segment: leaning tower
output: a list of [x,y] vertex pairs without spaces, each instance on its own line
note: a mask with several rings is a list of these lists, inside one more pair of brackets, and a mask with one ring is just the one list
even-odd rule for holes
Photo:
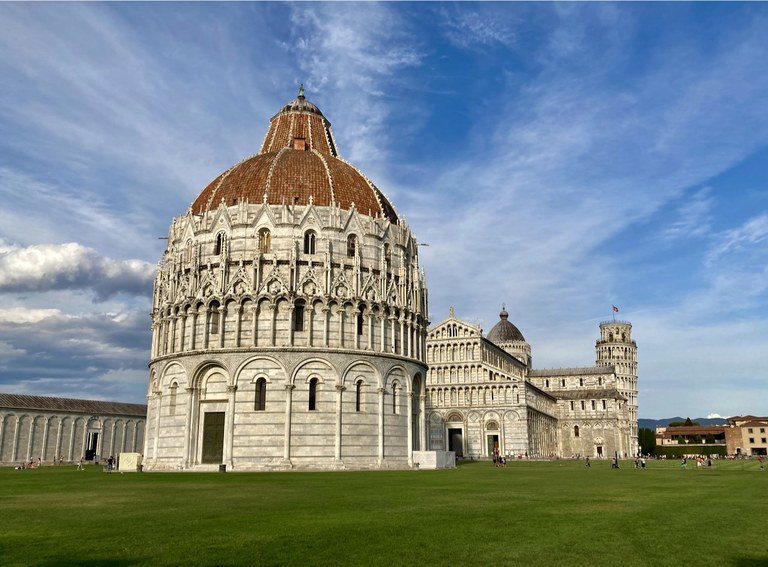
[[596,366],[600,367],[611,366],[615,368],[617,380],[617,389],[627,400],[629,419],[629,429],[631,454],[638,454],[638,423],[637,400],[638,391],[637,386],[637,346],[631,335],[632,327],[631,323],[624,321],[609,321],[600,323],[600,338],[596,343]]

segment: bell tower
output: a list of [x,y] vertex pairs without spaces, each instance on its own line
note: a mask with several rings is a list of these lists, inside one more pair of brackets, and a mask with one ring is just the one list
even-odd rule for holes
[[630,454],[635,455],[639,452],[638,437],[638,413],[637,398],[638,394],[637,381],[637,346],[632,337],[632,326],[630,322],[614,320],[600,323],[600,338],[596,343],[596,367],[614,366],[616,372],[617,380],[617,389],[627,400],[629,418]]

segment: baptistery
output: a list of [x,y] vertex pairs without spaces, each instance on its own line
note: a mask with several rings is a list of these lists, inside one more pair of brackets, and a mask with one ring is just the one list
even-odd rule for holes
[[184,214],[171,221],[166,249],[158,265],[154,286],[145,460],[145,470],[244,470],[402,468],[414,467],[413,452],[426,448],[424,420],[425,337],[427,325],[427,287],[418,259],[418,243],[403,218],[380,189],[357,168],[340,158],[329,120],[306,98],[301,88],[298,98],[284,105],[271,120],[259,152],[224,171],[204,187]]

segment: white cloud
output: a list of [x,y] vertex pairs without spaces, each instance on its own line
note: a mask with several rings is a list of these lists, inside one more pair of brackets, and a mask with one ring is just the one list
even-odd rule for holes
[[490,4],[478,3],[446,7],[442,6],[438,11],[441,17],[441,23],[444,33],[450,42],[461,49],[470,49],[495,45],[510,46],[514,44],[516,37],[516,29],[519,24],[518,18],[514,16],[508,6],[491,3]]
[[0,292],[43,291],[60,289],[87,290],[93,291],[98,299],[105,299],[115,294],[120,293],[148,295],[154,275],[155,266],[146,262],[135,260],[118,261],[100,256],[96,251],[76,243],[68,243],[60,245],[34,245],[23,248],[4,246],[5,251],[0,254]]

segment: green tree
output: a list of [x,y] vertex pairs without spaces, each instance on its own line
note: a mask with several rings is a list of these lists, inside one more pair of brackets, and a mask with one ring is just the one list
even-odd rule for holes
[[691,443],[694,444],[700,444],[702,443],[702,439],[700,435],[696,435],[692,438]]
[[640,428],[638,432],[638,440],[640,447],[641,453],[651,455],[655,454],[656,448],[656,439],[655,430],[648,428]]
[[709,433],[705,435],[705,441],[703,441],[707,444],[713,444],[715,443],[715,439],[713,434]]

